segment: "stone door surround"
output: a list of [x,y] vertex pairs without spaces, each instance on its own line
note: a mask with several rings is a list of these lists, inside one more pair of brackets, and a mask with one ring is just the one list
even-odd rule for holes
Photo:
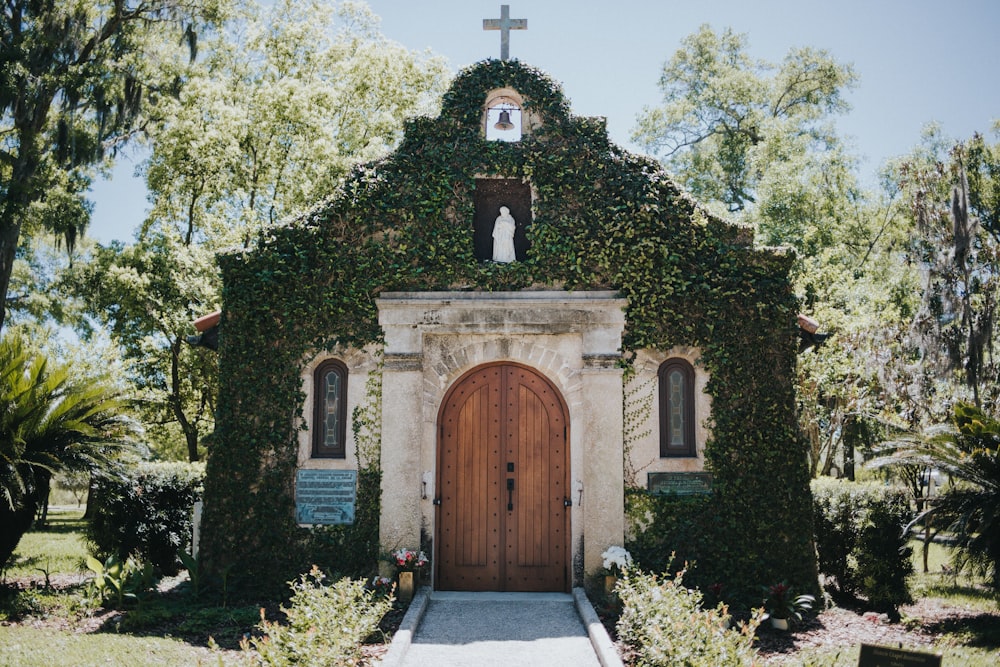
[[471,368],[490,362],[513,361],[538,369],[559,390],[569,407],[570,433],[571,536],[574,553],[574,585],[580,585],[583,572],[597,571],[601,564],[600,554],[609,546],[622,544],[624,538],[622,412],[622,372],[619,366],[626,300],[609,291],[582,291],[454,292],[383,293],[376,301],[384,337],[382,444],[382,512],[379,535],[382,548],[415,547],[434,534],[434,511],[438,418],[440,406],[449,387]]

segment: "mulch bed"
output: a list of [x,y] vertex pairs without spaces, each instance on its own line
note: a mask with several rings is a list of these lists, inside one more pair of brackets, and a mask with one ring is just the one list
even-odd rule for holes
[[827,647],[833,650],[856,647],[863,643],[915,650],[929,650],[943,632],[984,623],[1000,625],[1000,612],[986,613],[956,605],[951,605],[935,599],[922,599],[914,604],[901,607],[900,611],[905,622],[891,623],[886,615],[837,607],[827,610],[790,632],[775,631],[763,626],[758,633],[759,638],[758,649],[769,665],[786,665],[799,664],[798,652],[806,649]]

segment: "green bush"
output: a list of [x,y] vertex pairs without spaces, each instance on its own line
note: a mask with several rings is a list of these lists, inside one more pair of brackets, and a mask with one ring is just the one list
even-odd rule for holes
[[382,617],[392,608],[392,597],[377,596],[374,590],[367,589],[363,580],[342,579],[331,585],[324,585],[325,575],[315,565],[309,573],[290,583],[293,592],[289,608],[281,607],[288,624],[270,622],[263,618],[258,627],[265,636],[242,641],[241,645],[245,652],[252,648],[257,651],[257,664],[275,666],[299,664],[326,665],[355,665],[361,659],[361,643],[377,629]]
[[825,478],[812,482],[815,527],[820,571],[827,579],[827,586],[845,595],[862,595],[875,609],[896,615],[899,605],[912,601],[908,580],[912,572],[912,550],[907,544],[905,529],[913,515],[904,490],[877,483],[861,483]]
[[672,579],[643,573],[631,568],[618,583],[615,591],[621,601],[622,611],[617,624],[617,631],[630,663],[639,667],[685,665],[689,667],[720,667],[757,664],[760,659],[753,646],[755,632],[762,616],[762,610],[755,610],[749,622],[739,624],[737,629],[730,629],[727,607],[721,603],[714,609],[703,609],[701,592],[683,587],[683,571]]
[[182,565],[177,554],[190,548],[193,504],[200,498],[204,469],[203,465],[180,463],[144,463],[98,477],[90,501],[95,504],[95,512],[86,532],[87,540],[101,561],[113,555],[123,562],[132,556],[151,564],[162,574],[175,575]]
[[648,571],[660,572],[669,570],[671,562],[700,562],[709,536],[705,524],[707,516],[711,516],[711,499],[708,495],[684,496],[660,495],[652,494],[643,489],[626,488],[626,512],[629,522],[629,535],[625,545],[639,567]]

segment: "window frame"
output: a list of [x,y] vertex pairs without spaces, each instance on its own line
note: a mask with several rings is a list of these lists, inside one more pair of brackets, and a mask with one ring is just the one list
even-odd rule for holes
[[[697,446],[695,436],[695,394],[694,390],[695,372],[694,368],[687,360],[680,358],[671,358],[663,362],[658,369],[659,409],[659,441],[661,458],[684,458],[697,457]],[[676,369],[682,373],[684,381],[684,410],[683,415],[684,421],[683,446],[670,445],[669,439],[671,414],[669,408],[669,374]]]
[[[346,458],[347,385],[348,381],[348,370],[346,365],[338,359],[326,359],[317,366],[313,373],[313,428],[311,458],[329,458],[342,459]],[[340,377],[340,399],[338,409],[338,437],[339,447],[330,447],[325,444],[326,428],[326,375],[331,371],[335,371]]]

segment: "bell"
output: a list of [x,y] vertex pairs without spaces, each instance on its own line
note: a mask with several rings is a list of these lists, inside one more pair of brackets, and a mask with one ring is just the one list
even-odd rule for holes
[[499,119],[494,128],[501,131],[508,131],[514,129],[515,127],[510,118],[509,112],[505,109],[500,111]]

